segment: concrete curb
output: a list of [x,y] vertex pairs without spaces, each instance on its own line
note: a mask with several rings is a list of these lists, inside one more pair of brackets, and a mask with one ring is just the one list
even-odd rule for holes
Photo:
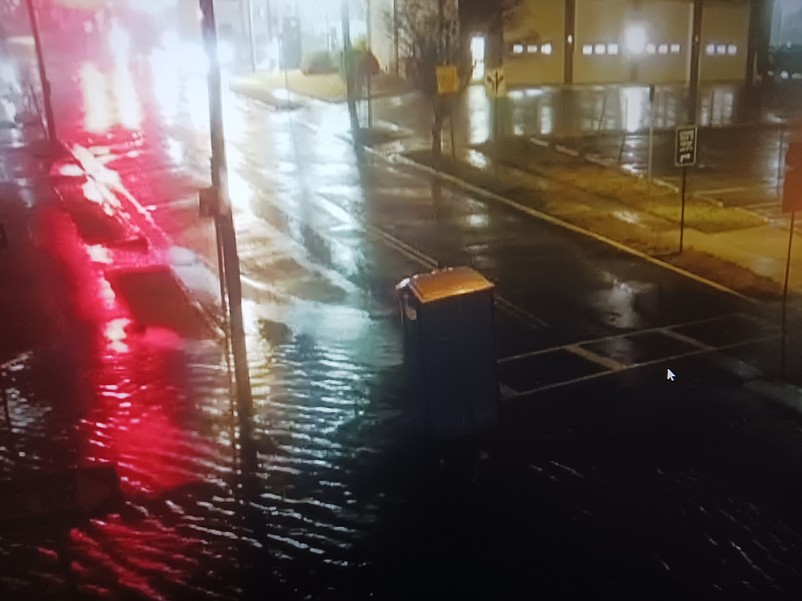
[[[409,168],[420,171],[490,200],[501,203],[527,215],[593,239],[613,247],[621,251],[708,286],[721,292],[726,293],[752,304],[760,304],[760,301],[742,294],[723,285],[683,269],[618,242],[532,208],[521,205],[510,199],[475,186],[448,174],[440,172],[405,157],[398,153],[394,153],[389,156],[371,147],[359,145],[362,150],[391,164],[401,164]],[[346,142],[357,145],[351,136],[338,133],[331,133],[335,137]],[[307,121],[303,121],[304,125],[316,131],[322,131],[319,127]]]
[[475,186],[448,174],[442,173],[395,153],[390,157],[383,157],[389,161],[402,164],[408,167],[415,169],[490,200],[498,202],[530,216],[608,245],[653,264],[748,302],[758,305],[758,301],[718,283],[683,269],[606,237],[529,207],[520,204],[502,196]]
[[[183,294],[188,305],[201,317],[213,338],[222,339],[225,333],[221,324],[219,314],[194,297],[191,290],[187,287],[177,273],[173,265],[168,263],[171,275],[176,284]],[[119,198],[115,192],[94,176],[92,172],[86,169],[83,162],[67,145],[60,142],[61,147],[67,152],[65,158],[70,158],[77,164],[83,166],[87,178],[93,182],[103,194]],[[158,233],[163,239],[173,241],[171,237],[158,225],[148,211],[139,205],[134,210],[147,213],[148,225]],[[148,242],[149,247],[153,247],[147,233],[140,229],[140,233]],[[199,260],[205,264],[207,262],[201,256],[195,253]],[[133,198],[123,198],[123,201],[136,202]]]

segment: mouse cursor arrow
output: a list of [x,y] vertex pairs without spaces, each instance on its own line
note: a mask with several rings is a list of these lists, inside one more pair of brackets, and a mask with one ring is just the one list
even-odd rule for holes
[[667,372],[666,379],[673,382],[676,378],[676,375],[669,369],[667,369]]

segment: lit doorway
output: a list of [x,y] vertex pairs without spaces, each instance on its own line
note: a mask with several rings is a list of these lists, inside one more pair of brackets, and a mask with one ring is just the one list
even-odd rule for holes
[[471,44],[470,44],[473,69],[473,81],[483,81],[485,74],[485,63],[486,41],[485,36],[481,35],[474,35],[471,39]]

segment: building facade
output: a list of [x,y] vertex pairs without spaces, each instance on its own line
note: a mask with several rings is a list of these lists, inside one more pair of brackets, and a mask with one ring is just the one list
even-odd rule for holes
[[[663,84],[687,82],[690,76],[690,56],[694,9],[692,0],[524,0],[506,21],[503,28],[502,55],[508,85],[521,87],[554,84],[600,84],[633,82]],[[701,22],[699,76],[701,81],[742,82],[748,77],[749,34],[754,2],[749,0],[704,0]],[[475,32],[474,37],[481,37],[483,32]],[[484,58],[473,56],[476,63]]]

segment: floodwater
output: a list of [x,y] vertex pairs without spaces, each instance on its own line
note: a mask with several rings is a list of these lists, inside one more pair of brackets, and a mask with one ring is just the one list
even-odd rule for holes
[[[20,361],[11,401],[12,427],[0,431],[0,476],[31,469],[58,469],[99,462],[114,462],[122,479],[125,508],[69,530],[63,552],[82,599],[324,599],[533,598],[798,598],[802,591],[802,527],[798,514],[799,486],[790,478],[798,469],[800,427],[796,418],[766,409],[726,377],[673,394],[653,391],[638,374],[626,374],[504,406],[502,425],[492,437],[439,446],[420,439],[405,422],[401,334],[390,297],[366,302],[364,291],[250,214],[252,221],[240,237],[245,270],[268,275],[250,289],[245,310],[254,404],[253,421],[243,422],[233,416],[227,362],[217,342],[183,339],[167,329],[136,330],[72,229],[51,217],[66,280],[77,282],[71,306],[79,318],[64,343]],[[0,536],[0,599],[68,599],[66,572],[57,554],[61,532],[49,529]],[[91,145],[104,135],[113,155],[120,150],[107,119],[132,119],[118,124],[134,141],[161,126],[150,110],[126,97],[138,89],[123,77],[106,78],[125,110],[99,103],[83,114],[86,130],[73,131],[80,143]],[[310,169],[277,143],[272,163],[254,167],[287,195],[288,174]],[[352,162],[332,167],[329,177],[347,182],[359,179]],[[107,67],[86,66],[76,80],[91,87]],[[128,183],[144,177],[133,155],[123,176]],[[714,368],[692,359],[686,371]],[[203,110],[195,118],[202,139]]]

